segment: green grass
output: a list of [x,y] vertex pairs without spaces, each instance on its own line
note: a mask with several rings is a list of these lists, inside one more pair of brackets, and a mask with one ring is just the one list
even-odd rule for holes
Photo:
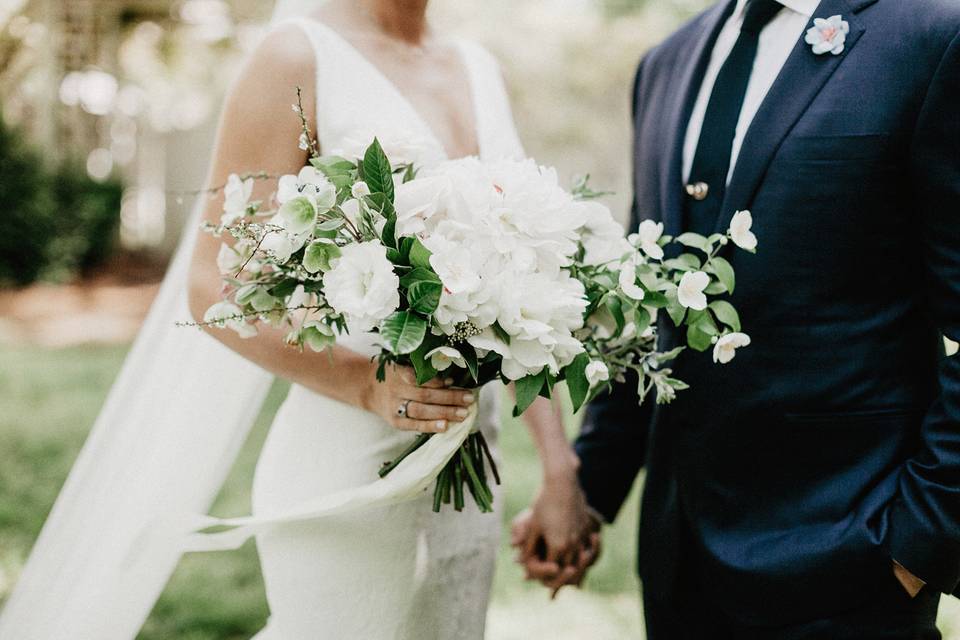
[[[54,350],[0,347],[0,496],[0,599],[9,590],[122,362],[125,347],[78,347]],[[634,573],[637,500],[635,491],[617,524],[606,531],[604,556],[590,576],[583,591],[565,590],[555,603],[550,601],[542,587],[524,582],[505,541],[500,550],[488,636],[492,640],[525,640],[548,637],[552,640],[595,638],[614,640],[642,637],[637,584]],[[237,552],[188,555],[181,563],[140,635],[141,640],[239,640],[249,638],[265,623],[267,611],[254,545],[248,544]],[[508,520],[528,504],[539,483],[539,463],[525,429],[506,414],[502,442],[507,492],[503,512],[505,537]],[[277,382],[213,510],[219,515],[247,513],[252,469],[273,415],[286,393],[286,385]],[[960,640],[960,602],[945,598],[941,621],[947,640]]]

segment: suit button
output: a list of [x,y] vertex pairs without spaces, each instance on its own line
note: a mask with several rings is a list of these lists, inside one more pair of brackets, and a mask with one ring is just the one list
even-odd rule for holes
[[698,182],[694,183],[688,184],[685,187],[686,194],[698,201],[703,201],[708,196],[709,190],[709,185],[704,182]]

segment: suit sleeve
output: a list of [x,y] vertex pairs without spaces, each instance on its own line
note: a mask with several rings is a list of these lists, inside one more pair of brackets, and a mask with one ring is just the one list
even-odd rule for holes
[[[945,593],[955,592],[960,582],[960,356],[943,357],[939,367],[939,394],[927,412],[922,428],[920,450],[905,466],[899,482],[898,493],[889,509],[888,547],[893,558],[931,586]],[[954,340],[960,337],[960,111],[960,34],[956,35],[942,57],[922,107],[912,143],[910,159],[915,201],[918,207],[929,311],[943,333]]]
[[[589,504],[608,522],[612,522],[629,493],[644,460],[648,428],[652,413],[652,400],[638,407],[637,376],[631,372],[624,383],[615,383],[611,392],[600,395],[587,407],[581,431],[574,445],[580,459],[579,480]],[[633,91],[633,118],[636,125],[643,63],[638,68]],[[634,198],[629,225],[629,230],[635,230],[640,223],[638,207]],[[634,146],[638,144],[639,132],[637,128],[634,138]]]

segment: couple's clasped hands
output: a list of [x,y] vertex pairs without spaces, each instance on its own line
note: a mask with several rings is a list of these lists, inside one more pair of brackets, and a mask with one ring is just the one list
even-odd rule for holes
[[566,475],[546,480],[532,506],[518,515],[512,523],[511,543],[517,550],[516,562],[524,567],[527,580],[537,580],[550,590],[553,598],[564,585],[580,586],[588,570],[596,561],[600,552],[600,522],[588,506],[575,475]]

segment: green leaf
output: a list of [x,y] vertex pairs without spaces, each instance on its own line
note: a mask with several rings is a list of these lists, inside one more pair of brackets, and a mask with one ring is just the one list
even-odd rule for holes
[[662,293],[654,291],[647,291],[642,302],[644,306],[647,306],[653,308],[666,308],[669,304],[669,299]]
[[417,385],[422,385],[436,377],[439,373],[433,366],[429,359],[425,358],[425,354],[432,350],[434,345],[425,340],[419,347],[410,354],[411,363],[415,371]]
[[710,336],[718,336],[720,332],[711,315],[704,311],[697,320],[694,325],[698,330]]
[[391,165],[378,139],[375,138],[373,142],[366,151],[363,162],[363,172],[365,180],[372,193],[383,193],[390,202],[394,202],[394,186]]
[[708,253],[709,243],[707,239],[702,235],[690,232],[679,235],[676,239],[676,242],[689,247],[695,248]]
[[735,276],[734,269],[727,260],[718,256],[716,256],[709,261],[707,266],[717,277],[726,288],[729,293],[733,293],[735,286]]
[[700,352],[705,351],[711,347],[712,343],[712,337],[700,329],[698,325],[694,325],[687,328],[687,344],[693,349]]
[[546,381],[546,368],[538,374],[527,376],[516,381],[515,385],[516,405],[514,409],[514,416],[520,416],[535,401]]
[[617,336],[622,332],[625,325],[625,318],[622,308],[622,304],[619,298],[615,296],[608,296],[605,303],[611,313],[615,321],[616,324]]
[[330,270],[330,261],[341,256],[341,249],[335,244],[318,240],[313,242],[308,245],[304,253],[302,263],[305,268],[310,274]]
[[675,288],[668,290],[665,294],[668,300],[667,312],[676,327],[681,325],[687,312],[687,308],[680,304],[677,296],[677,292]]
[[728,292],[726,288],[721,282],[716,281],[712,281],[704,290],[705,294],[710,295],[716,295]]
[[343,157],[331,155],[329,156],[323,156],[311,159],[310,164],[315,168],[322,172],[328,178],[336,176],[347,175],[356,169],[356,165]]
[[734,332],[739,332],[741,329],[740,319],[737,311],[729,302],[722,300],[715,300],[709,304],[709,308],[713,311],[719,321],[731,328]]
[[474,382],[478,382],[479,370],[479,366],[477,353],[473,346],[465,342],[457,345],[457,349],[464,358],[468,370]]
[[422,243],[418,238],[414,238],[414,241],[410,248],[409,255],[410,264],[416,267],[431,268],[430,259],[432,254]]
[[511,337],[502,327],[499,323],[500,322],[496,322],[491,326],[496,336],[503,342],[508,345],[509,345],[511,341]]
[[401,286],[408,288],[418,282],[431,282],[441,284],[440,278],[431,270],[420,267],[413,269],[401,277],[400,282]]
[[422,343],[427,330],[427,321],[423,318],[410,311],[405,310],[396,312],[386,319],[380,328],[380,332],[383,337],[386,348],[395,355],[403,355],[411,353]]
[[410,285],[407,292],[407,300],[411,309],[425,315],[432,314],[437,308],[439,304],[443,287],[441,283],[430,280],[417,280]]
[[564,374],[572,404],[574,412],[577,412],[583,405],[590,391],[590,386],[587,379],[585,371],[590,359],[586,353],[580,353],[564,370]]
[[326,232],[335,231],[344,226],[346,222],[344,218],[331,218],[320,223],[315,226],[315,232]]
[[299,284],[297,280],[292,278],[281,281],[268,290],[272,296],[279,298],[285,298],[291,295]]

